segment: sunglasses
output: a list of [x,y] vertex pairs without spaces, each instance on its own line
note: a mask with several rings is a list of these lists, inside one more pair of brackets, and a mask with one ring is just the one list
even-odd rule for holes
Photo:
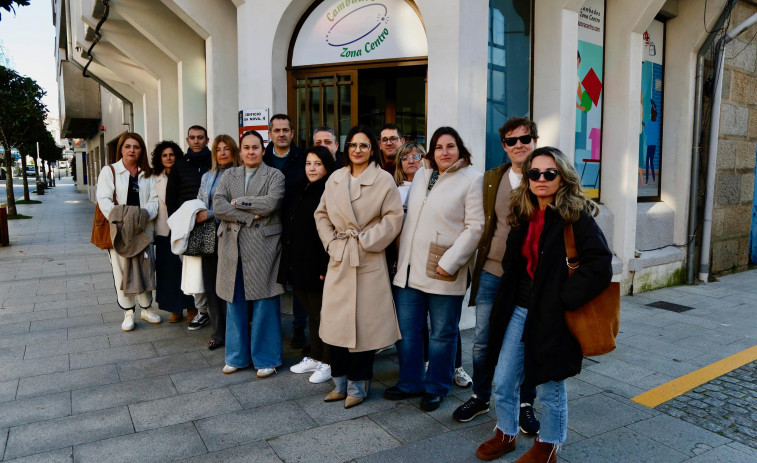
[[519,140],[524,146],[531,143],[533,137],[530,135],[524,135],[519,137],[506,137],[501,139],[502,142],[511,147],[516,145]]
[[539,181],[542,175],[546,181],[551,181],[555,180],[560,173],[558,169],[554,168],[550,168],[544,171],[540,171],[537,169],[530,169],[526,172],[526,176],[532,181]]

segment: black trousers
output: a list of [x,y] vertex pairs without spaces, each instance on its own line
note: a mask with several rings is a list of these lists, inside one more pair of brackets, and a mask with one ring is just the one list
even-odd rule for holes
[[227,306],[226,302],[219,297],[216,292],[216,280],[218,261],[218,255],[214,254],[209,256],[203,256],[202,261],[203,281],[208,304],[208,314],[210,319],[213,332],[212,337],[221,341],[225,340],[226,322],[226,310]]
[[308,326],[310,335],[309,339],[310,343],[310,357],[326,364],[331,365],[330,354],[330,349],[324,344],[319,335],[320,316],[322,301],[322,291],[306,291],[295,289],[294,290],[294,297],[306,311],[308,320]]
[[170,247],[170,241],[169,237],[163,236],[155,236],[154,241],[155,245],[156,293],[156,301],[160,309],[168,312],[181,314],[185,308],[189,308],[194,307],[194,301],[192,296],[186,295],[181,291],[181,287],[182,264],[180,256],[173,254]]
[[375,351],[350,352],[347,348],[335,346],[329,346],[331,358],[332,377],[338,377],[347,376],[348,380],[353,381],[372,380],[373,366],[375,355]]

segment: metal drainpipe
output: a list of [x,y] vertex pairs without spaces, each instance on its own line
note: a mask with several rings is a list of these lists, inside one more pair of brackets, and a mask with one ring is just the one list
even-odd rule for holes
[[716,83],[711,114],[711,121],[708,152],[708,159],[705,202],[703,224],[702,247],[700,258],[699,279],[702,283],[707,283],[710,271],[710,256],[712,221],[712,215],[714,204],[714,188],[716,171],[717,151],[719,136],[720,114],[722,95],[722,76],[724,67],[725,51],[725,46],[742,32],[757,22],[757,14],[755,14],[734,28],[722,38],[717,43],[718,57],[715,78]]
[[687,284],[695,284],[696,235],[699,218],[697,213],[699,194],[699,168],[701,152],[700,144],[702,131],[701,123],[702,117],[704,74],[704,64],[705,56],[716,36],[723,26],[731,11],[739,0],[730,0],[721,13],[715,25],[698,52],[695,91],[693,136],[692,141],[692,165],[690,191],[688,228],[689,232],[687,244]]

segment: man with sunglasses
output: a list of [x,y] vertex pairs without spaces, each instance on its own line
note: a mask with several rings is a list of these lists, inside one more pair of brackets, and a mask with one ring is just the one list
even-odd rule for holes
[[405,142],[405,138],[402,135],[400,128],[395,124],[387,123],[382,128],[380,132],[380,137],[379,141],[381,154],[382,169],[393,175],[397,166],[395,164],[394,160],[399,147]]
[[[473,273],[470,300],[469,304],[476,307],[476,323],[474,331],[473,358],[473,396],[454,411],[453,416],[457,421],[466,422],[489,411],[493,370],[487,367],[486,361],[489,333],[489,317],[503,272],[502,263],[506,247],[506,241],[511,227],[506,222],[509,209],[511,191],[520,185],[523,173],[521,169],[526,158],[535,149],[538,136],[536,124],[527,118],[517,117],[508,119],[499,130],[502,146],[509,159],[508,162],[485,172],[483,185],[485,225],[483,234],[478,246],[478,251]],[[521,402],[520,425],[522,431],[527,434],[536,434],[540,426],[535,417],[532,406],[535,395],[534,386],[522,385],[521,390]]]

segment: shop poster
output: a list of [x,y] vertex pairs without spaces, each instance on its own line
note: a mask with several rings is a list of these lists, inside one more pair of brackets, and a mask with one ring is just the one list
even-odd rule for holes
[[574,163],[581,177],[581,183],[587,197],[598,198],[599,193],[602,135],[603,76],[604,58],[603,44],[604,40],[605,6],[604,0],[587,0],[579,12],[578,26],[577,82],[575,96],[576,118]]
[[664,33],[664,23],[654,19],[642,37],[644,41],[642,68],[642,77],[640,101],[641,107],[641,116],[639,148],[638,196],[659,196],[659,183],[662,125]]

